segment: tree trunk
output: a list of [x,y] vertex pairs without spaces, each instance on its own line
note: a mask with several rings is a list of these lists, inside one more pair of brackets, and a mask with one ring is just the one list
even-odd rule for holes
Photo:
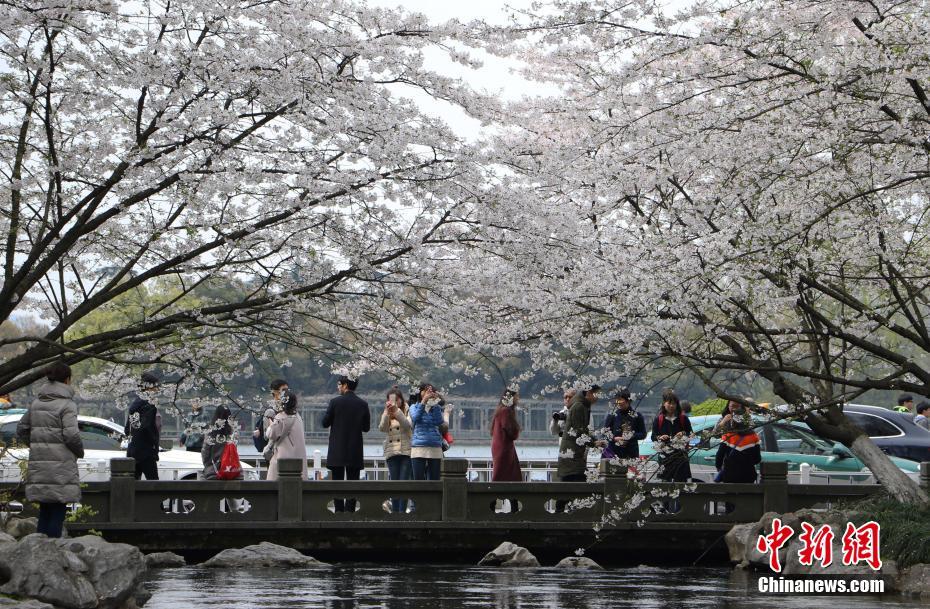
[[[850,449],[854,455],[858,457],[890,495],[899,501],[906,503],[923,503],[930,502],[930,495],[891,461],[890,457],[879,448],[866,433],[848,419],[840,406],[835,405],[824,408],[821,412],[808,414],[804,420],[816,434],[824,438],[842,443]],[[806,401],[803,391],[796,384],[785,378],[781,373],[762,373],[762,375],[772,382],[775,393],[790,403],[801,404]]]

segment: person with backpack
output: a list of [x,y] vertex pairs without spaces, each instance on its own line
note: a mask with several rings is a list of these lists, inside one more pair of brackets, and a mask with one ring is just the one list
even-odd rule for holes
[[693,432],[690,420],[682,411],[679,399],[673,390],[669,389],[663,392],[661,409],[653,423],[651,440],[660,444],[658,462],[660,467],[659,478],[664,481],[686,482],[691,478],[691,472],[688,452],[686,446],[680,446]]
[[201,452],[204,469],[202,475],[203,479],[210,480],[228,480],[243,479],[241,464],[239,460],[233,429],[229,421],[231,414],[230,408],[220,405],[215,411],[210,426],[210,431],[206,434]]
[[157,463],[159,459],[161,418],[157,408],[150,400],[159,387],[160,380],[154,373],[146,372],[141,375],[139,390],[136,397],[129,408],[124,433],[129,439],[129,443],[126,456],[135,459],[135,477],[138,481],[144,475],[147,480],[159,480]]
[[37,397],[18,423],[16,433],[21,442],[30,448],[25,485],[26,501],[39,503],[37,532],[55,538],[61,538],[68,503],[81,501],[81,492],[77,460],[85,455],[77,420],[77,407],[74,401],[75,392],[71,384],[72,373],[70,367],[62,361],[52,365],[46,372],[47,383],[39,388]]
[[267,431],[278,412],[282,410],[283,404],[287,402],[289,389],[287,382],[282,379],[275,379],[270,384],[270,389],[272,397],[271,404],[265,408],[262,415],[256,423],[253,433],[253,443],[257,451],[261,454],[263,454],[268,444]]
[[276,414],[267,432],[270,450],[266,449],[266,453],[270,454],[267,480],[278,480],[278,463],[280,459],[299,459],[304,463],[300,474],[304,480],[308,480],[304,423],[298,411],[298,405],[297,396],[288,393],[282,411]]
[[637,459],[639,455],[638,442],[646,438],[646,430],[643,415],[631,409],[631,392],[626,388],[622,388],[615,394],[614,401],[615,408],[610,411],[606,416],[602,427],[608,430],[610,439],[602,452],[602,459],[609,459],[618,458],[623,460],[632,459]]
[[752,428],[751,418],[743,405],[731,399],[721,414],[721,421],[715,430],[719,429],[722,434],[715,460],[717,472],[714,482],[737,483],[754,483],[757,478],[756,465],[761,462],[761,440]]

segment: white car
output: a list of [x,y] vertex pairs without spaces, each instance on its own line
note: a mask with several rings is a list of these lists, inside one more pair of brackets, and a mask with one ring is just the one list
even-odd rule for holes
[[[110,459],[126,456],[127,439],[120,424],[100,418],[78,415],[78,425],[86,456],[77,461],[81,482],[107,481],[110,477]],[[204,469],[200,452],[190,452],[180,448],[170,449],[163,448],[159,455],[158,468],[160,480],[195,480]],[[0,462],[0,482],[18,482],[21,478],[20,462],[28,460],[29,448],[14,448],[6,451]],[[0,440],[7,446],[16,439],[16,428],[25,411],[17,410],[0,415]],[[242,463],[244,479],[258,479],[257,471],[250,465]]]

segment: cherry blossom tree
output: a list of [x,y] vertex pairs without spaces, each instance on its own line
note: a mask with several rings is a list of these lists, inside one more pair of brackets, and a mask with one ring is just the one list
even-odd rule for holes
[[[529,349],[538,366],[579,376],[596,369],[603,378],[620,378],[645,360],[665,359],[698,372],[724,396],[727,391],[714,383],[715,370],[763,375],[815,430],[850,447],[897,497],[906,500],[927,498],[842,412],[842,404],[871,389],[904,390],[930,396],[930,341],[925,320],[928,312],[928,164],[930,109],[927,94],[928,22],[921,2],[697,2],[674,14],[655,2],[602,0],[593,2],[559,2],[517,19],[511,29],[488,38],[488,49],[527,61],[527,74],[553,81],[563,95],[528,99],[510,109],[512,119],[495,144],[499,170],[483,204],[472,211],[484,241],[461,245],[454,255],[460,275],[448,283],[490,296],[480,300],[450,286],[431,315],[450,343],[462,337],[493,354],[506,355],[514,348]],[[464,274],[475,267],[487,270],[478,277]]]
[[[119,365],[158,365],[198,373],[210,359],[241,375],[246,355],[271,340],[338,347],[357,319],[376,317],[389,293],[411,281],[406,260],[460,235],[458,211],[481,178],[480,156],[414,98],[451,104],[476,115],[495,106],[457,81],[424,67],[425,50],[436,50],[455,62],[469,60],[452,42],[461,32],[458,24],[429,25],[422,16],[364,7],[344,0],[247,2],[96,2],[62,5],[15,1],[0,3],[0,202],[0,244],[4,258],[0,305],[0,322],[22,313],[42,317],[49,330],[0,340],[0,347],[17,345],[16,354],[0,364],[0,388],[8,392],[40,378],[44,364],[60,357],[71,363],[91,358]],[[115,313],[101,326],[100,311]],[[131,312],[116,306],[132,300]]]

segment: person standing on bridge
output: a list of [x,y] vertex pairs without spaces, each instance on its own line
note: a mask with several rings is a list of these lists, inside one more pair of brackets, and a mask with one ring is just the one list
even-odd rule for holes
[[[204,467],[202,474],[204,480],[217,480],[221,467],[224,452],[228,443],[235,443],[233,429],[230,423],[231,412],[228,407],[221,405],[216,408],[209,426],[209,430],[202,442],[201,454]],[[243,479],[241,468],[235,479]]]
[[519,460],[514,443],[518,439],[521,429],[516,416],[516,408],[519,402],[519,396],[517,391],[507,389],[502,395],[492,420],[491,429],[492,475],[491,482],[508,481],[519,482],[523,481]]
[[567,418],[571,402],[577,392],[574,388],[570,388],[563,393],[563,405],[562,409],[553,413],[550,421],[549,430],[552,435],[558,437],[562,436]]
[[[331,400],[322,421],[322,426],[330,429],[327,458],[327,468],[331,471],[331,480],[359,480],[360,472],[363,467],[363,438],[362,434],[370,430],[370,413],[368,403],[354,394],[359,380],[342,375],[338,380],[337,385],[340,395]],[[355,500],[348,500],[343,507],[343,500],[335,500],[335,511],[345,511],[355,512]]]
[[761,462],[761,440],[752,427],[752,418],[744,405],[731,399],[721,414],[721,420],[713,431],[722,433],[721,440],[716,456],[715,463],[718,473],[714,480],[716,482],[739,483],[755,483],[757,478],[756,465]]
[[[394,386],[387,392],[385,406],[379,422],[379,430],[387,434],[383,443],[383,452],[388,470],[389,480],[410,480],[412,476],[411,463],[412,422],[409,416],[409,409],[405,399],[398,387]],[[391,498],[392,513],[405,513],[407,506],[407,499]]]
[[444,423],[443,409],[445,403],[442,397],[430,383],[422,383],[419,387],[419,400],[410,407],[410,415],[413,426],[413,433],[411,445],[411,465],[414,480],[438,480],[440,476],[441,462],[443,457],[442,444],[442,435],[440,428]]
[[569,407],[568,418],[561,438],[557,472],[560,481],[567,482],[586,482],[587,456],[587,449],[597,447],[602,448],[606,445],[606,441],[592,439],[590,427],[591,407],[598,401],[600,386],[594,384],[587,389],[579,392],[573,397]]
[[72,370],[63,361],[52,365],[46,373],[47,383],[40,388],[36,399],[17,424],[17,437],[30,448],[25,491],[27,501],[39,503],[37,532],[55,538],[61,537],[68,503],[80,501],[81,495],[79,474],[77,460],[85,456],[77,420],[77,407],[74,401],[75,392],[71,384]]
[[672,389],[668,389],[663,392],[663,401],[661,409],[654,421],[651,439],[661,445],[658,460],[660,467],[659,478],[664,481],[687,482],[691,477],[691,472],[687,447],[688,439],[692,433],[692,428],[689,418],[682,412],[679,399]]
[[299,459],[304,463],[300,473],[304,481],[308,479],[306,463],[307,459],[304,423],[298,411],[298,403],[296,395],[288,393],[282,395],[285,399],[282,410],[276,414],[266,433],[271,448],[270,453],[269,465],[266,480],[278,480],[279,459]]
[[160,380],[154,373],[146,372],[141,375],[140,390],[129,408],[124,434],[130,438],[126,456],[135,459],[135,477],[138,481],[144,475],[147,480],[159,480],[157,463],[159,459],[161,420],[157,407],[150,400],[159,387]]
[[610,439],[602,454],[602,459],[611,459],[615,457],[622,460],[638,459],[639,455],[638,442],[646,438],[646,430],[643,415],[631,409],[631,392],[626,388],[622,388],[615,394],[614,401],[615,407],[605,418],[603,425],[610,433]]
[[204,444],[204,435],[210,423],[210,422],[199,401],[195,400],[192,404],[192,411],[190,416],[185,418],[184,422],[185,428],[182,432],[179,438],[180,443],[187,451],[194,452],[201,452]]

